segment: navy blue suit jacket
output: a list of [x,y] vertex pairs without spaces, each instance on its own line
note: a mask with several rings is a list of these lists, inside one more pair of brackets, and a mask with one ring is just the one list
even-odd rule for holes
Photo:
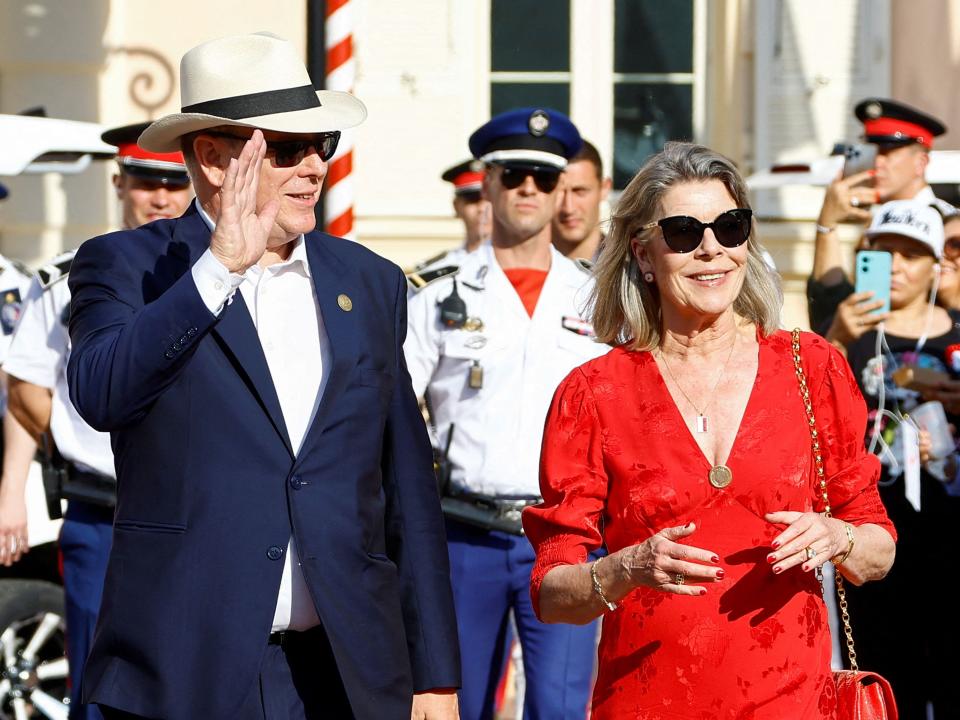
[[[319,233],[308,233],[305,242],[315,289],[332,352],[332,366],[319,409],[296,458],[292,452],[278,399],[254,326],[239,291],[217,318],[203,304],[189,269],[209,245],[210,232],[193,206],[183,217],[91,239],[80,248],[70,272],[72,352],[68,368],[72,402],[94,429],[111,432],[119,481],[113,541],[99,623],[84,677],[84,699],[150,717],[228,719],[254,687],[273,619],[288,540],[295,537],[305,576],[357,718],[408,718],[412,692],[459,685],[459,661],[446,546],[428,439],[401,350],[406,328],[406,283],[400,269],[356,243]],[[353,300],[350,312],[337,305],[341,293]]]

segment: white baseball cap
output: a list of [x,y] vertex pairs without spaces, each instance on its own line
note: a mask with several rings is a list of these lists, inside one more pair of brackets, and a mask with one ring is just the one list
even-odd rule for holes
[[938,260],[942,257],[944,242],[944,229],[941,215],[936,208],[924,202],[912,200],[899,200],[885,203],[877,211],[866,234],[868,238],[886,234],[896,235],[910,238],[924,244]]

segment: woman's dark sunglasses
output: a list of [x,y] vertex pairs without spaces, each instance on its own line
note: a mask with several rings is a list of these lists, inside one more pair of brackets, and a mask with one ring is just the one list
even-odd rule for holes
[[727,248],[738,247],[748,239],[751,230],[752,210],[741,208],[727,211],[717,216],[713,222],[705,223],[688,216],[671,216],[642,226],[641,230],[647,230],[659,226],[668,247],[673,251],[679,253],[687,253],[693,251],[701,244],[705,230],[710,228],[721,245]]
[[512,166],[503,166],[501,170],[500,181],[505,188],[512,190],[522,185],[528,176],[532,177],[535,185],[541,192],[549,194],[556,188],[560,177],[559,171],[550,169]]
[[[330,160],[336,152],[341,133],[337,131],[331,131],[317,134],[308,139],[284,140],[266,140],[267,155],[276,167],[289,168],[300,164],[307,156],[311,147],[315,149],[321,159],[325,162]],[[216,131],[208,131],[204,133],[220,137],[226,137],[245,141],[250,138],[234,134]]]

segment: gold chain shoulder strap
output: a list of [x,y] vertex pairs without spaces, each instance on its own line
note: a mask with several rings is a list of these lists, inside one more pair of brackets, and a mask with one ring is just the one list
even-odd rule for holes
[[[825,507],[823,515],[827,518],[832,518],[831,508],[828,495],[822,453],[810,394],[801,360],[800,349],[800,329],[794,329],[792,333],[792,347],[795,370],[799,383],[800,391],[808,419],[808,424],[811,437],[814,462],[820,491]],[[848,605],[843,582],[839,569],[835,568],[834,574],[840,611],[846,637],[847,649],[851,670],[857,671],[858,669]]]

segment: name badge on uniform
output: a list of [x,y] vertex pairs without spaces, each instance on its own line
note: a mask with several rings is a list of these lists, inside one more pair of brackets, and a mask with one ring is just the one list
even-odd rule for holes
[[586,337],[595,338],[595,333],[592,324],[578,317],[570,316],[562,316],[562,327],[567,330]]

